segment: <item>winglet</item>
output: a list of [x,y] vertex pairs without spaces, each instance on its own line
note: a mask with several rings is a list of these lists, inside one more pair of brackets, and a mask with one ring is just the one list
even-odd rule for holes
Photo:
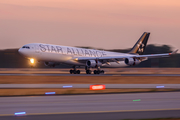
[[178,50],[178,49],[174,51],[170,54],[176,54]]

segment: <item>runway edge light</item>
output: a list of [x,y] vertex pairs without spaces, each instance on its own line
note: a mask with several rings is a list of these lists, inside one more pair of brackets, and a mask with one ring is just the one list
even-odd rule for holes
[[26,115],[26,112],[17,112],[13,114],[17,116]]
[[141,101],[141,99],[135,99],[137,100],[132,100],[135,101]]
[[156,88],[164,88],[164,86],[156,86]]
[[71,85],[67,85],[69,86],[63,86],[63,88],[70,88],[74,86]]
[[44,94],[48,95],[52,94],[56,94],[56,92],[47,92]]
[[101,90],[105,89],[105,85],[90,85],[90,90]]

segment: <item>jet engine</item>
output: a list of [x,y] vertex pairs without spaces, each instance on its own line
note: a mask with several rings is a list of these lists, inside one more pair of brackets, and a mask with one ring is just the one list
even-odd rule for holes
[[137,59],[133,58],[125,58],[125,63],[128,65],[133,66],[139,64],[141,62]]
[[54,67],[57,65],[55,62],[44,62],[45,66]]
[[96,60],[88,60],[86,63],[87,66],[90,67],[97,67],[102,65],[102,63]]

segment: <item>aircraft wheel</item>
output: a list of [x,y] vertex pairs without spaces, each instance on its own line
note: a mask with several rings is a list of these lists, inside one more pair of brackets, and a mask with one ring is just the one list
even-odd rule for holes
[[91,74],[91,70],[86,70],[86,74]]
[[97,74],[97,72],[98,71],[94,70],[94,74]]
[[94,70],[94,74],[100,74],[102,72],[99,70]]
[[104,70],[101,70],[101,73],[104,74]]
[[79,74],[80,74],[80,70],[77,70],[76,73]]
[[70,70],[70,74],[74,73],[73,72],[73,70]]

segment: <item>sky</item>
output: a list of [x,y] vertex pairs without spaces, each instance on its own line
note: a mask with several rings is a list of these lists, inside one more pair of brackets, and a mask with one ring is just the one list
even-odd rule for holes
[[122,49],[131,48],[136,42],[142,34],[144,32],[150,32],[151,34],[148,43],[149,44],[165,45],[164,44],[172,46],[174,50],[180,48],[180,0],[0,0],[0,49],[19,48],[25,44],[32,43],[44,43],[61,45],[70,46],[88,46],[97,48],[108,49]]

